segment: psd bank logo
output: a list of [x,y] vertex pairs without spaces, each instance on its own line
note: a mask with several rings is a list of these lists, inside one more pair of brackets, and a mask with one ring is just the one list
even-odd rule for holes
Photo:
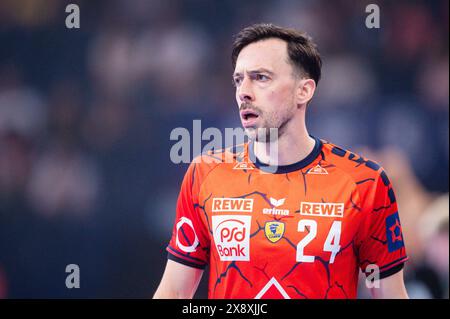
[[212,216],[212,225],[215,244],[221,261],[250,261],[250,238],[251,216],[233,215],[220,215],[218,216]]

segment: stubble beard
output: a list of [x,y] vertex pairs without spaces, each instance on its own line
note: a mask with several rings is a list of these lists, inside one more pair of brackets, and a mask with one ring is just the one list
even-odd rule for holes
[[[264,118],[265,114],[260,111],[260,117],[262,117],[262,122],[261,127],[247,128],[246,127],[245,132],[249,139],[253,141],[265,143],[271,143],[276,142],[285,134],[287,125],[293,118],[293,114],[288,112],[281,119],[277,121],[272,117],[271,119],[267,120]],[[273,123],[278,122],[280,123]]]

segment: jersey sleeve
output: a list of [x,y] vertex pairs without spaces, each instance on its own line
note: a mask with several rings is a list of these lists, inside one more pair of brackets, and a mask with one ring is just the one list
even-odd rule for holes
[[[360,269],[368,275],[368,269],[373,270],[374,265],[379,268],[380,279],[387,277],[401,270],[405,261],[408,259],[406,253],[398,209],[394,191],[390,182],[384,170],[377,172],[377,177],[371,187],[368,191],[365,198],[364,206],[361,212],[364,214],[362,224],[360,229],[358,242],[359,242],[358,256]],[[367,268],[370,264],[371,268]]]
[[168,259],[175,261],[188,266],[203,269],[209,261],[209,243],[207,230],[201,218],[201,207],[198,202],[200,182],[197,172],[197,164],[192,163],[185,174],[181,187],[176,206],[176,216],[171,239],[166,249],[168,253]]

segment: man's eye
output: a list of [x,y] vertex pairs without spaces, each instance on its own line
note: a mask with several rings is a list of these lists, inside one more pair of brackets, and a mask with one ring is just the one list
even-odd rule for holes
[[256,80],[261,81],[266,81],[270,78],[269,77],[263,74],[258,74],[255,76]]
[[241,85],[239,84],[243,81],[242,80],[241,78],[233,78],[233,84],[236,86]]

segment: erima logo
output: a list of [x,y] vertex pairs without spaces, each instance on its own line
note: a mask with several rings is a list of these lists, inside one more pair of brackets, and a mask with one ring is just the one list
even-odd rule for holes
[[212,212],[253,212],[253,199],[239,198],[214,198],[212,205]]
[[270,198],[270,202],[272,206],[275,206],[272,208],[264,208],[263,210],[263,214],[268,215],[281,215],[285,216],[289,215],[290,211],[286,209],[278,209],[275,207],[279,207],[283,205],[284,205],[286,198],[280,199],[279,200],[272,198]]
[[270,198],[270,202],[273,206],[278,207],[284,204],[285,202],[285,198],[279,200],[273,199],[275,198]]
[[312,216],[335,217],[343,217],[344,209],[344,203],[321,203],[305,202],[301,202],[300,207],[300,214],[303,215]]
[[310,169],[307,173],[308,174],[324,175],[328,174],[328,173],[326,169],[319,165],[316,166]]

